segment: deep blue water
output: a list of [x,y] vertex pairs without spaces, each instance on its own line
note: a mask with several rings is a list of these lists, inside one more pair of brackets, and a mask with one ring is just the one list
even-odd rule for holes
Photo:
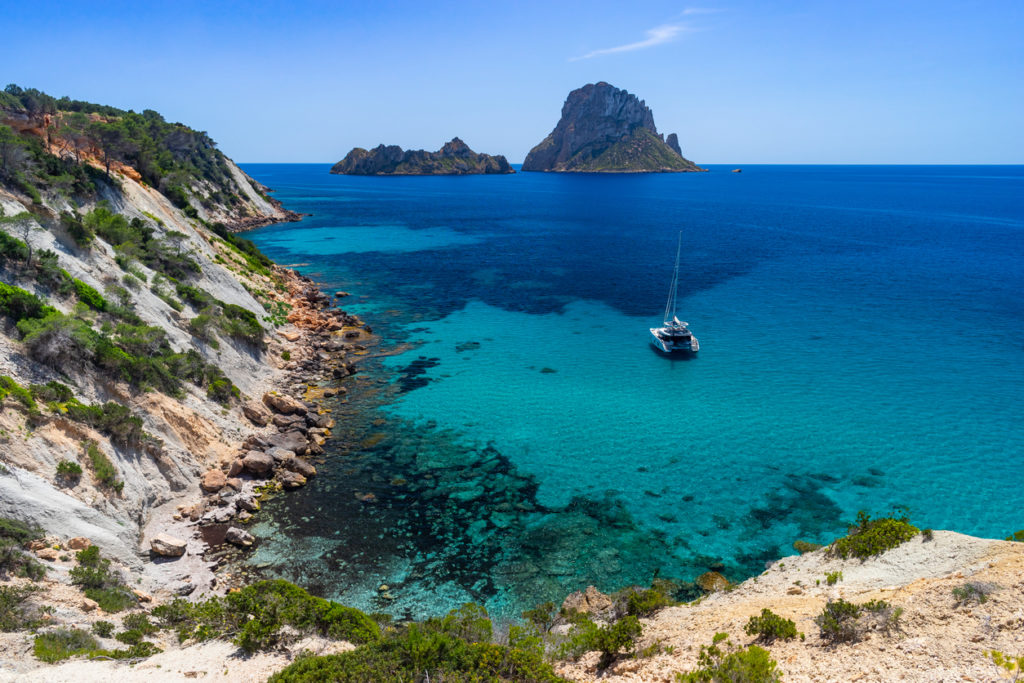
[[[314,214],[300,223],[271,226],[247,234],[276,261],[293,264],[325,286],[353,292],[343,306],[360,314],[382,336],[337,412],[340,424],[321,475],[307,488],[271,504],[256,531],[265,539],[252,561],[357,607],[423,617],[473,599],[506,616],[592,583],[606,591],[661,575],[687,581],[713,567],[738,580],[759,571],[799,539],[827,543],[862,509],[881,514],[905,505],[918,525],[1000,537],[1024,525],[1024,371],[1024,167],[752,166],[737,175],[720,166],[705,174],[585,175],[522,174],[485,177],[368,178],[328,175],[328,165],[246,165],[288,208]],[[679,312],[702,342],[699,358],[673,361],[652,353],[646,332],[663,310],[679,231],[684,235]],[[388,584],[394,601],[378,597],[379,584]],[[357,500],[372,491],[376,504]]]

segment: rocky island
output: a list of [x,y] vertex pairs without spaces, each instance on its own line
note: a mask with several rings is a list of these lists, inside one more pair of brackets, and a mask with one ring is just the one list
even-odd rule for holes
[[514,172],[504,156],[477,153],[456,136],[435,153],[422,150],[405,150],[395,145],[386,146],[382,144],[371,150],[356,147],[348,153],[345,158],[333,166],[330,172],[334,174],[365,175],[458,175],[481,174],[509,174]]
[[651,110],[634,95],[604,82],[586,85],[570,93],[562,109],[560,120],[552,132],[529,152],[522,167],[524,171],[586,172],[682,172],[703,170],[683,156],[676,134],[670,134],[667,139],[658,133]]

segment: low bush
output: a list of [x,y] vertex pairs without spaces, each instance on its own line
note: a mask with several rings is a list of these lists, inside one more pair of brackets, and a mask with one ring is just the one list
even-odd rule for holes
[[110,559],[103,559],[97,545],[76,553],[77,566],[71,569],[69,573],[73,584],[82,587],[84,595],[98,603],[101,609],[111,613],[118,612],[137,604],[137,600],[121,577],[110,568]]
[[56,311],[37,296],[20,288],[0,282],[0,313],[10,318],[16,323],[25,320],[40,319]]
[[883,600],[872,600],[859,605],[840,599],[828,602],[822,612],[815,620],[821,631],[822,638],[830,643],[857,642],[869,631],[881,631],[887,634],[900,630],[900,622],[904,608],[894,606]]
[[997,586],[992,583],[972,581],[952,589],[952,593],[958,605],[975,604],[981,604],[986,602],[991,594],[997,590]]
[[831,586],[835,584],[843,579],[843,575],[842,571],[835,571],[833,572],[828,572],[825,576],[827,585]]
[[798,634],[794,620],[783,618],[765,607],[759,616],[754,616],[750,618],[744,629],[745,633],[756,636],[759,640],[769,643],[777,639],[787,640],[795,638]]
[[602,670],[607,668],[623,654],[632,654],[636,641],[642,635],[642,627],[636,616],[629,615],[614,623],[598,629],[596,640],[597,649],[601,652],[597,669]]
[[74,290],[79,300],[86,304],[90,308],[97,311],[106,311],[110,305],[97,290],[81,280],[76,279],[72,279]]
[[640,591],[631,591],[628,595],[626,605],[626,613],[629,615],[645,617],[650,616],[662,608],[676,604],[673,600],[662,592],[652,588]]
[[20,545],[26,545],[31,541],[39,539],[43,537],[43,530],[38,527],[31,525],[16,519],[0,517],[0,539],[5,539],[10,540]]
[[792,544],[794,549],[801,554],[815,551],[823,547],[821,544],[813,543],[801,540],[797,540]]
[[1014,542],[1024,542],[1024,530],[1019,530],[1009,536],[1004,540]]
[[777,663],[771,657],[769,652],[755,645],[740,649],[733,646],[726,633],[716,633],[710,646],[702,646],[698,661],[698,669],[690,672],[677,674],[676,681],[680,683],[777,683],[782,680],[781,675],[777,670]]
[[85,654],[98,648],[99,644],[95,637],[86,631],[74,628],[67,630],[63,628],[35,636],[33,652],[36,657],[44,662],[53,663],[80,654]]
[[109,638],[112,634],[115,628],[114,624],[108,621],[100,620],[92,624],[92,629],[93,633],[100,637]]
[[67,460],[61,460],[57,465],[56,470],[58,477],[72,480],[76,480],[80,478],[83,472],[81,465],[79,463]]
[[100,484],[104,485],[119,493],[122,491],[124,483],[117,478],[117,470],[110,459],[101,451],[96,443],[92,441],[87,441],[82,445],[92,466],[94,476]]
[[174,629],[182,642],[188,639],[205,640],[235,633],[234,642],[247,651],[252,652],[274,646],[281,638],[280,631],[283,626],[357,643],[374,642],[380,638],[380,629],[372,619],[360,611],[310,595],[304,590],[283,580],[258,582],[221,598],[212,598],[203,602],[193,603],[180,599],[154,609],[152,613],[163,625]]
[[10,632],[35,628],[42,624],[39,611],[30,601],[31,596],[38,590],[33,586],[0,585],[0,632]]
[[30,390],[23,387],[9,376],[0,376],[0,407],[1,409],[3,400],[10,396],[19,402],[26,408],[31,411],[37,410],[37,404]]
[[872,520],[866,511],[859,511],[855,526],[847,536],[834,541],[830,548],[830,554],[846,559],[852,556],[863,560],[869,557],[880,554],[899,545],[912,538],[919,532],[918,528],[910,524],[908,518],[904,515],[899,516],[893,515]]
[[857,605],[842,599],[834,601],[828,601],[822,612],[815,620],[821,631],[822,638],[832,643],[845,642],[852,642],[858,639],[859,633],[856,627],[856,622],[861,612],[861,608]]
[[521,616],[536,628],[540,633],[547,633],[555,623],[557,617],[554,602],[545,602],[523,612]]
[[17,520],[6,518],[0,518],[0,578],[6,578],[12,576],[31,579],[36,582],[45,576],[46,568],[34,558],[22,550],[28,543],[41,537],[43,533],[38,528],[32,527]]

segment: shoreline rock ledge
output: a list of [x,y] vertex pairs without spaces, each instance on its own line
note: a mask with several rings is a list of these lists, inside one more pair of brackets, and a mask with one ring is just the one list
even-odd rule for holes
[[570,93],[562,109],[561,117],[553,131],[528,153],[521,171],[611,173],[634,172],[683,172],[704,170],[683,156],[676,133],[670,134],[666,140],[657,130],[651,109],[633,94],[604,82],[586,85]]
[[371,150],[355,147],[345,158],[334,165],[330,172],[334,174],[363,175],[459,175],[482,174],[509,174],[515,172],[503,155],[491,155],[475,152],[457,136],[435,153],[422,150],[405,150],[395,145],[386,146],[382,144]]

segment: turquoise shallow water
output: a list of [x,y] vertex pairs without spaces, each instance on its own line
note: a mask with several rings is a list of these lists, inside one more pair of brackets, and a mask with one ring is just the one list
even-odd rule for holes
[[[880,513],[902,504],[919,525],[998,537],[1020,527],[1024,442],[1024,298],[1024,169],[1017,167],[750,167],[740,174],[590,177],[525,174],[500,178],[352,178],[327,175],[325,166],[247,166],[291,208],[315,214],[301,223],[264,228],[249,235],[275,259],[293,263],[325,285],[354,292],[345,306],[360,313],[388,343],[413,344],[404,354],[368,360],[351,403],[336,406],[343,419],[322,477],[306,489],[270,506],[253,561],[357,606],[423,617],[472,598],[505,615],[592,583],[607,590],[660,575],[689,580],[712,566],[739,580],[788,552],[794,539],[829,542],[861,508]],[[685,230],[681,312],[701,341],[699,358],[671,361],[647,345],[647,328],[659,321],[679,229]],[[375,590],[383,581],[397,598],[384,603]],[[355,499],[369,490],[379,497],[372,506]]]

